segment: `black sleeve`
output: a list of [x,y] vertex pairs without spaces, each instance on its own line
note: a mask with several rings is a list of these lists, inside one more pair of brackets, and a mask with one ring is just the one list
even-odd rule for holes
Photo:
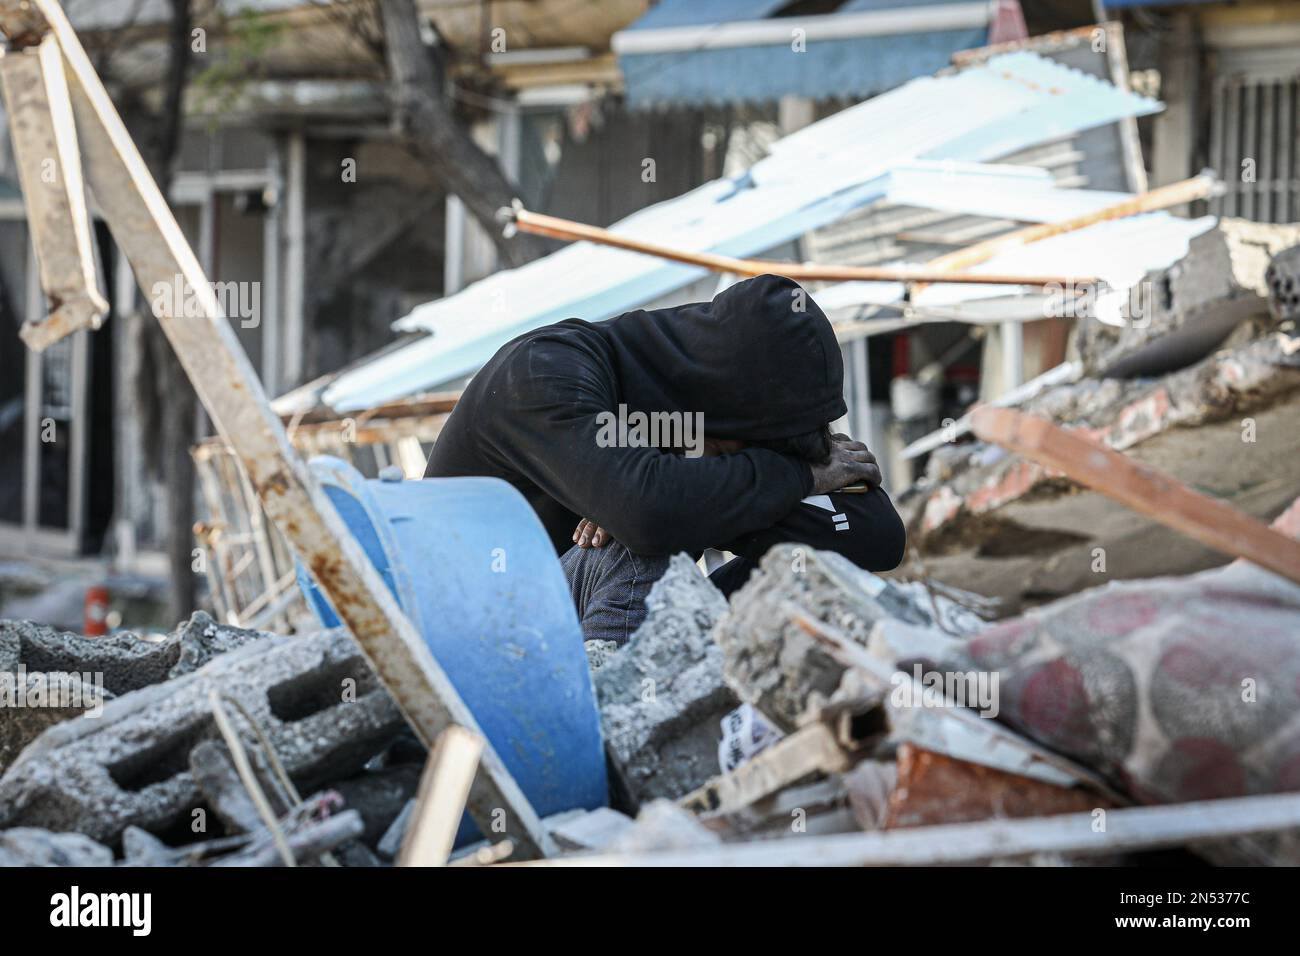
[[721,457],[688,458],[654,448],[600,447],[598,413],[611,410],[613,402],[601,375],[586,374],[582,352],[553,342],[537,342],[522,352],[505,376],[506,411],[486,423],[486,439],[509,466],[572,512],[593,520],[635,554],[671,554],[679,551],[698,552],[724,538],[772,525],[812,489],[812,474],[806,462],[761,448]]
[[885,492],[877,488],[869,492],[859,494],[838,492],[805,498],[775,524],[714,546],[757,562],[773,545],[784,542],[806,544],[816,549],[833,551],[842,555],[863,569],[874,572],[891,570],[900,564],[904,556],[906,533],[902,522]]

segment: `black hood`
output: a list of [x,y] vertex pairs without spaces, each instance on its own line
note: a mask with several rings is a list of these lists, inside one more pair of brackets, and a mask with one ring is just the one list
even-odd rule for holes
[[657,310],[636,310],[597,324],[614,349],[622,399],[632,411],[702,412],[704,431],[710,436],[754,441],[792,437],[812,431],[844,415],[842,356],[829,321],[810,295],[792,280],[765,274],[733,285],[708,302]]

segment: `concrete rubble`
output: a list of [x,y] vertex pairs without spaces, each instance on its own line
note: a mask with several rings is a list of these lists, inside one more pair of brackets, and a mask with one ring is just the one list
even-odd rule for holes
[[[1165,573],[1188,574],[1224,563],[1223,556],[1026,460],[979,441],[940,448],[931,457],[924,477],[897,500],[914,553],[903,572],[915,575],[925,571],[955,586],[1002,599],[1005,614],[1109,581],[1148,576],[1153,565]],[[1291,465],[1300,453],[1300,430],[1294,427],[1300,408],[1300,340],[1280,328],[1218,351],[1185,368],[1161,376],[1130,379],[1092,378],[1048,390],[1025,404],[1024,411],[1065,425],[1226,501],[1257,518],[1269,521],[1300,493],[1300,476]]]
[[56,832],[32,827],[17,827],[0,831],[0,867],[35,866],[101,867],[111,865],[113,861],[112,850],[79,833]]
[[[647,619],[625,646],[589,641],[585,647],[610,764],[609,806],[551,814],[541,822],[563,858],[710,861],[745,843],[785,863],[818,856],[822,838],[913,833],[965,824],[968,844],[864,843],[863,861],[897,863],[1031,861],[1139,863],[1153,846],[1137,824],[1109,829],[1085,846],[1057,841],[1050,822],[1167,809],[1188,835],[1177,851],[1209,862],[1259,865],[1300,861],[1295,827],[1251,827],[1253,807],[1298,791],[1300,584],[1210,549],[1002,447],[974,440],[944,444],[931,454],[922,479],[898,499],[913,549],[907,565],[885,578],[858,569],[840,555],[778,544],[728,602],[688,555],[678,554],[647,597]],[[417,813],[425,753],[352,639],[340,630],[284,636],[223,626],[201,612],[156,641],[124,633],[94,640],[19,620],[0,625],[0,693],[59,696],[60,706],[15,707],[0,718],[0,865],[269,866],[285,864],[394,865]],[[1081,321],[1075,342],[1084,376],[1043,389],[1023,402],[1024,411],[1078,431],[1300,538],[1300,344],[1294,325],[1294,246],[1300,229],[1228,221],[1197,239],[1182,262],[1148,278],[1121,325]],[[487,865],[509,859],[505,841],[492,838],[453,851],[452,865]],[[977,829],[992,822],[1025,824],[1005,848]],[[1204,800],[1228,800],[1221,828],[1190,812]]]
[[25,621],[0,621],[0,683],[24,677],[27,688],[26,696],[30,701],[38,685],[63,689],[62,698],[77,704],[71,708],[13,707],[0,724],[0,773],[14,761],[23,748],[48,727],[82,711],[97,712],[107,700],[193,671],[217,654],[264,636],[257,632],[220,625],[201,610],[162,640],[142,639],[128,632],[94,639]]
[[1300,226],[1263,224],[1246,220],[1225,218],[1214,228],[1192,240],[1187,255],[1166,269],[1149,274],[1127,298],[1114,321],[1083,321],[1077,326],[1076,343],[1087,373],[1097,377],[1126,378],[1159,374],[1180,369],[1208,355],[1245,322],[1265,323],[1269,315],[1269,289],[1264,275],[1272,257],[1300,241]]
[[[1196,542],[999,446],[972,441],[935,450],[923,478],[899,500],[914,550],[909,562],[887,580],[861,571],[837,555],[775,546],[711,628],[725,685],[752,710],[727,715],[736,727],[771,725],[776,738],[724,752],[714,777],[675,797],[721,845],[1064,815],[1126,814],[1133,805],[1170,809],[1170,822],[1208,801],[1227,800],[1218,829],[1190,826],[1180,851],[1213,863],[1267,865],[1300,861],[1294,825],[1252,831],[1248,818],[1280,796],[1292,820],[1300,801],[1285,799],[1300,790],[1294,635],[1300,632],[1300,585]],[[1294,325],[1298,228],[1229,221],[1194,242],[1187,258],[1142,285],[1149,299],[1120,326],[1080,322],[1077,341],[1084,376],[1043,390],[1022,403],[1023,410],[1103,443],[1300,538],[1300,428],[1300,338]],[[572,846],[611,861],[691,858],[687,846],[650,838],[641,846]],[[1139,862],[1146,843],[1129,835],[1104,839],[1086,854],[1109,863]],[[1074,857],[1030,827],[1032,849],[1006,858],[1068,864]],[[953,694],[964,679],[992,683],[991,708]],[[637,677],[601,665],[602,704]],[[653,760],[625,750],[620,764],[633,775]],[[935,674],[958,680],[936,690],[925,682]],[[654,832],[639,820],[621,833]],[[796,863],[800,850],[771,857]]]
[[727,602],[686,555],[677,555],[647,596],[647,618],[624,648],[610,655],[593,675],[608,752],[635,805],[657,798],[673,798],[692,790],[717,771],[718,723],[738,702],[722,677],[722,650],[712,639],[710,631],[727,610]]
[[[338,630],[295,638],[273,637],[218,628],[197,617],[160,645],[130,648],[126,634],[101,652],[111,665],[120,654],[150,661],[158,678],[177,669],[177,677],[129,691],[105,704],[100,718],[59,722],[34,741],[0,778],[0,827],[36,827],[78,832],[107,845],[118,845],[130,827],[174,841],[195,835],[249,832],[263,826],[238,780],[214,724],[209,695],[213,691],[241,706],[266,736],[293,783],[307,790],[353,777],[390,744],[405,724],[348,635]],[[188,655],[217,655],[204,666],[186,671]],[[85,650],[81,639],[65,641],[71,655]],[[402,785],[414,792],[416,773],[404,775]],[[31,646],[47,647],[54,638],[43,633]],[[83,655],[59,663],[86,665],[89,658]],[[357,795],[365,788],[356,781],[344,785]],[[382,831],[388,821],[376,820],[371,831]]]

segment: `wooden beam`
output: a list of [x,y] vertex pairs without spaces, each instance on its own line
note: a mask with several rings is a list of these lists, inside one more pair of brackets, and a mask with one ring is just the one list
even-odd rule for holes
[[60,47],[48,34],[37,46],[0,56],[0,73],[18,173],[28,215],[27,220],[37,254],[42,289],[52,309],[42,322],[29,317],[20,330],[20,338],[37,352],[81,329],[97,329],[108,312],[108,304],[99,291],[76,132]]
[[950,282],[955,283],[1075,288],[1096,285],[1097,277],[975,274],[923,267],[892,268],[880,267],[831,266],[739,258],[707,252],[688,251],[634,239],[608,230],[552,216],[536,213],[518,207],[500,210],[500,216],[520,231],[572,241],[587,241],[705,268],[712,271],[749,277],[767,274],[779,275],[798,281]]
[[[147,299],[154,300],[153,287],[182,285],[191,299],[184,309],[164,295],[158,319],[218,431],[237,453],[267,513],[309,569],[416,733],[429,745],[453,723],[478,734],[477,722],[358,544],[290,444],[239,341],[221,311],[213,289],[118,114],[57,0],[34,0],[60,45],[69,77],[72,105],[85,159],[84,174],[99,206]],[[470,813],[486,833],[499,818],[522,853],[546,856],[554,846],[530,804],[492,746],[486,744],[468,803]],[[9,23],[0,6],[0,28]]]
[[1168,475],[1041,418],[1006,409],[984,406],[972,412],[972,426],[977,436],[1063,474],[1132,509],[1223,553],[1245,558],[1296,583],[1300,583],[1300,542],[1281,534],[1229,504],[1194,491]]
[[414,808],[403,841],[398,860],[398,866],[445,866],[453,846],[454,839],[464,815],[466,801],[484,744],[483,737],[451,725],[443,731],[429,755],[421,779]]
[[[1177,206],[1213,195],[1218,188],[1218,182],[1212,173],[1206,173],[1149,191],[1100,209],[1059,222],[1035,224],[940,256],[926,263],[926,269],[940,272],[968,269],[986,261],[1002,251],[1082,229],[1095,224]],[[933,282],[957,282],[955,278],[940,278],[936,280],[921,280],[910,290],[913,297]]]

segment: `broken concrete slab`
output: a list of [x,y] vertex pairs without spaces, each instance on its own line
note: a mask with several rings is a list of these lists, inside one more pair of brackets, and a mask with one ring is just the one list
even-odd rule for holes
[[45,829],[25,827],[0,830],[0,867],[104,867],[113,865],[114,857],[110,849],[82,834],[52,832]]
[[391,741],[404,725],[400,714],[346,631],[337,630],[290,638],[275,637],[253,642],[221,656],[198,671],[169,682],[135,691],[110,702],[99,719],[66,722],[49,729],[30,745],[0,780],[0,826],[42,826],[57,830],[75,830],[110,845],[132,824],[162,836],[174,826],[190,837],[191,812],[202,807],[202,796],[190,770],[189,757],[196,744],[217,737],[208,699],[210,690],[238,700],[264,729],[287,771],[303,790],[354,773]]
[[1077,323],[1076,341],[1087,375],[1127,378],[1138,375],[1164,374],[1201,360],[1243,322],[1254,319],[1266,325],[1268,316],[1266,269],[1273,254],[1300,241],[1300,226],[1256,223],[1237,219],[1222,219],[1218,226],[1191,240],[1188,254],[1168,268],[1151,273],[1131,291],[1118,315],[1109,322],[1091,318]]
[[51,726],[75,717],[93,718],[99,716],[105,703],[113,698],[113,694],[97,684],[83,680],[83,675],[72,673],[30,673],[20,664],[16,672],[0,670],[0,775],[14,761],[25,747]]
[[137,827],[128,826],[122,834],[122,847],[125,864],[135,866],[165,866],[174,865],[179,854],[152,834]]
[[609,657],[593,676],[607,748],[636,802],[676,797],[693,790],[717,772],[719,720],[739,703],[722,677],[723,653],[710,636],[714,626],[727,610],[726,601],[686,554],[678,554],[647,596],[647,618],[624,648]]
[[769,550],[748,582],[732,596],[730,609],[713,633],[725,659],[724,675],[731,688],[785,733],[793,732],[810,708],[830,699],[839,687],[846,667],[829,656],[786,613],[783,606],[790,601],[823,621],[828,621],[866,647],[874,622],[894,616],[903,605],[884,607],[872,597],[872,592],[885,593],[882,580],[854,566],[842,556],[785,543]]
[[[129,632],[90,638],[27,621],[2,621],[0,625],[0,672],[15,672],[21,665],[29,672],[90,674],[99,675],[106,689],[118,695],[166,680],[179,655],[179,642],[175,634],[162,641],[147,640]],[[212,620],[200,612],[196,616]]]
[[170,679],[194,672],[220,654],[239,648],[252,641],[267,637],[267,633],[220,624],[200,610],[168,638],[174,639],[178,647],[177,659],[167,674]]
[[[898,573],[906,575],[926,572],[950,584],[1003,599],[1003,616],[1109,581],[1164,574],[1188,574],[1223,564],[1227,558],[1034,464],[982,443],[945,447],[931,457],[926,476],[896,500],[915,552]],[[1163,378],[1126,381],[1089,379],[1048,390],[1026,404],[1025,411],[1071,427],[1263,520],[1273,519],[1300,491],[1300,477],[1291,465],[1300,453],[1300,432],[1294,424],[1300,412],[1300,348],[1285,334],[1272,333],[1240,347],[1219,352],[1194,366]]]
[[[1300,753],[1300,656],[1293,637],[1300,631],[1300,586],[1240,559],[1225,567],[1189,576],[1114,583],[1082,593],[988,628],[939,665],[944,670],[978,669],[999,674],[1000,719],[1053,750],[1088,765],[1109,780],[1122,781],[1129,795],[1143,802],[1177,802],[1292,791],[1300,785],[1295,754]],[[1300,840],[1276,836],[1222,844],[1215,853],[1234,853],[1233,862],[1300,860]],[[1300,538],[1299,498],[1274,525],[1276,530]]]
[[219,624],[204,611],[196,611],[189,620],[161,639],[124,632],[92,638],[23,620],[0,620],[0,673],[14,673],[22,666],[27,672],[68,673],[98,675],[104,687],[114,695],[120,695],[191,672],[218,654],[266,636],[263,632],[252,631]]

